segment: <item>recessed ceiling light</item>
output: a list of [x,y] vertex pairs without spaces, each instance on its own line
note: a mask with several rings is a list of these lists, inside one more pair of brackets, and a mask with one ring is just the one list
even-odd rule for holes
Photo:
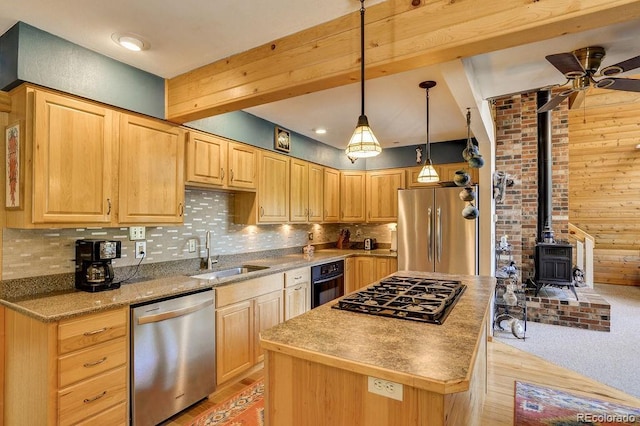
[[132,51],[140,51],[149,49],[150,44],[137,35],[132,33],[113,33],[111,37],[114,42],[120,46]]
[[314,130],[316,134],[326,134],[327,132],[328,131],[324,128],[317,128]]

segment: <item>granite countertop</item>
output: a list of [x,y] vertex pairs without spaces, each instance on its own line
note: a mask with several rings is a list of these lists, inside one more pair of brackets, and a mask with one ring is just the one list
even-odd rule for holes
[[[149,302],[162,298],[204,290],[224,285],[229,285],[250,279],[282,272],[300,267],[311,266],[352,256],[365,256],[396,257],[396,253],[385,249],[367,251],[363,250],[350,250],[324,249],[315,252],[313,256],[294,254],[244,262],[244,264],[269,267],[261,270],[215,280],[205,280],[183,275],[178,275],[126,284],[117,289],[101,292],[93,293],[76,290],[62,291],[55,293],[38,294],[19,298],[1,298],[0,303],[7,307],[44,322],[53,322],[72,317],[120,307]],[[216,269],[226,269],[230,265]]]
[[335,303],[328,303],[261,333],[261,343],[263,348],[314,362],[349,370],[360,374],[380,377],[410,386],[440,393],[462,392],[468,389],[476,352],[484,335],[483,331],[495,281],[492,277],[456,275],[407,271],[399,271],[395,275],[428,277],[458,280],[468,286],[442,325],[427,324],[400,319],[382,317],[340,310],[330,307]]

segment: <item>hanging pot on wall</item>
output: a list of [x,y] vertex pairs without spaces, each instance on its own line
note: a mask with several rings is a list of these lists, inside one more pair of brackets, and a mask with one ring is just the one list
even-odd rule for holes
[[470,181],[471,180],[470,175],[463,170],[458,170],[454,172],[454,177],[453,179],[455,184],[462,187],[467,185]]
[[476,219],[479,215],[479,212],[477,208],[471,203],[469,203],[462,211],[462,215],[465,219],[470,220]]
[[469,167],[474,168],[481,168],[484,164],[484,160],[480,154],[476,154],[478,155],[473,155],[468,161]]
[[476,194],[473,188],[469,187],[466,187],[462,189],[462,190],[459,194],[459,198],[463,201],[474,201],[476,197]]

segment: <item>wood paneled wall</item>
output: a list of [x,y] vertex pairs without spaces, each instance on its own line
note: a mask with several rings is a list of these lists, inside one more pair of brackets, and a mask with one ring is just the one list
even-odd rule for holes
[[635,148],[640,142],[640,93],[592,89],[587,92],[584,105],[569,112],[569,221],[595,238],[594,281],[600,283],[631,285],[640,285],[640,149]]

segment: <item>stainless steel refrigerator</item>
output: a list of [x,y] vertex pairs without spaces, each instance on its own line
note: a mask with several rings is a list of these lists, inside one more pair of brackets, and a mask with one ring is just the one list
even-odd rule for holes
[[474,275],[478,275],[478,219],[469,220],[462,217],[461,211],[468,204],[459,198],[462,187],[438,187],[432,188],[398,190],[398,223],[397,227],[398,251],[398,270],[405,270]]

